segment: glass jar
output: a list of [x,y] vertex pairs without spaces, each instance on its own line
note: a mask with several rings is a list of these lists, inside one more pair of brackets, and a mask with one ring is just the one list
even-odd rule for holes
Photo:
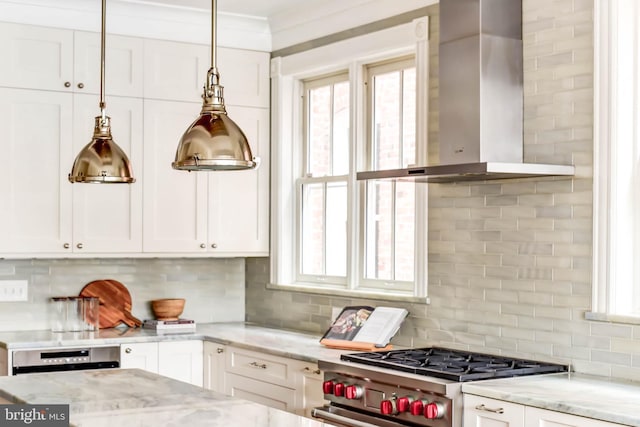
[[83,311],[83,318],[84,330],[91,331],[97,331],[99,328],[99,307],[100,305],[98,297],[82,297]]
[[80,331],[84,330],[84,310],[83,297],[67,297],[67,324],[66,331]]
[[62,332],[66,330],[67,326],[67,297],[52,297],[50,307],[50,323],[52,332]]

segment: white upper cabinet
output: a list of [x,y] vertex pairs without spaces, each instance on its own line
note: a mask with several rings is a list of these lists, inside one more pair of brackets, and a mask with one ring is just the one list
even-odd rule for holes
[[[0,86],[58,91],[99,94],[100,88],[100,33],[95,33],[8,23],[0,23],[0,54],[3,59],[3,65],[0,69]],[[106,94],[133,97],[141,97],[143,92],[143,62],[142,39],[107,34],[105,57],[105,80]]]
[[68,168],[73,160],[71,148],[72,122],[72,96],[66,93],[0,88],[0,150],[3,154],[3,165],[0,170],[0,253],[16,253],[35,252],[46,253],[63,251],[63,245],[71,240],[71,222],[72,188],[67,179]]
[[229,105],[259,107],[268,108],[270,104],[270,81],[269,77],[270,57],[269,53],[265,52],[224,48],[220,46],[218,53],[217,66],[221,75],[220,82],[224,89],[225,103]]

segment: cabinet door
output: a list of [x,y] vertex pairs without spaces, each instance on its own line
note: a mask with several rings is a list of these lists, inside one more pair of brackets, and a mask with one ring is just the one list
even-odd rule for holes
[[583,417],[579,416],[531,407],[526,407],[525,412],[525,427],[622,427],[622,425]]
[[121,344],[120,361],[121,368],[136,368],[141,369],[155,373],[158,373],[158,342],[153,342],[149,343],[137,343]]
[[221,75],[221,84],[224,88],[225,104],[230,105],[247,106],[268,108],[270,104],[270,54],[265,52],[219,47],[217,65]]
[[265,405],[274,408],[290,412],[295,412],[295,390],[285,387],[230,373],[227,373],[225,380],[225,394],[238,398],[244,399]]
[[204,342],[203,347],[204,367],[203,377],[205,389],[206,388],[223,394],[225,389],[224,380],[224,374],[226,367],[225,358],[226,346],[217,343],[209,342]]
[[[141,38],[129,37],[107,34],[105,48],[105,94],[141,98],[143,94],[143,42]],[[75,31],[74,36],[74,72],[73,91],[95,94],[100,94],[100,33]],[[107,99],[107,105],[111,104],[112,100]]]
[[0,23],[0,55],[2,62],[0,69],[0,86],[22,88],[29,88],[70,92],[73,80],[73,31],[19,24],[7,23]]
[[143,209],[144,213],[143,236],[143,248],[145,252],[206,253],[207,229],[206,211],[207,207],[207,174],[202,172],[190,172],[174,170],[171,165],[175,158],[175,152],[180,138],[189,125],[195,120],[200,110],[199,104],[164,101],[144,100],[144,158]]
[[[207,71],[210,67],[210,50],[208,46],[167,41],[144,39],[144,99],[178,100],[179,101],[198,102],[201,98],[206,80]],[[184,124],[183,132],[196,117],[199,110],[193,112],[193,118]]]
[[181,381],[202,387],[203,383],[203,345],[202,341],[196,340],[191,341],[167,341],[158,343],[158,374],[166,376]]
[[[142,189],[143,185],[142,148],[142,100],[134,98],[112,97],[107,99],[107,113],[112,119],[112,133],[114,140],[127,154],[131,162],[136,182],[130,185],[99,185],[73,184],[73,252],[85,253],[142,252]],[[75,94],[74,99],[74,139],[73,156],[65,160],[70,171],[74,158],[91,139],[93,134],[94,117],[99,115],[99,96]]]
[[325,402],[322,386],[323,378],[323,374],[316,364],[297,361],[291,361],[292,368],[296,373],[296,397],[298,400],[296,403],[296,414],[312,418],[311,412],[314,407],[323,406]]
[[65,251],[64,244],[71,241],[71,196],[72,186],[67,179],[73,155],[71,151],[72,119],[72,94],[53,92],[0,88],[0,150],[3,154],[3,164],[0,170],[0,232],[0,253],[60,253]]
[[464,420],[463,425],[466,427],[516,427],[524,425],[524,406],[517,404],[468,394],[464,394],[463,400],[464,404],[463,415]]
[[229,117],[237,123],[246,135],[254,155],[260,158],[260,166],[253,170],[216,172],[209,174],[209,232],[208,243],[211,251],[233,255],[264,256],[268,255],[269,247],[269,115],[268,109],[227,106]]

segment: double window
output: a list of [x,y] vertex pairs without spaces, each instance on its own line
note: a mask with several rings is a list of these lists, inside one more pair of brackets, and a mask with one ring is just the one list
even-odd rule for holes
[[[274,138],[274,201],[272,229],[272,285],[324,293],[374,296],[426,297],[426,240],[417,236],[426,226],[426,187],[412,182],[378,181],[356,181],[357,170],[377,170],[402,168],[426,161],[418,156],[420,144],[425,145],[426,103],[428,80],[420,81],[417,76],[428,76],[428,40],[407,40],[405,30],[389,29],[393,36],[373,33],[367,37],[371,46],[380,46],[361,57],[356,46],[349,41],[329,48],[341,53],[319,63],[314,58],[323,58],[322,52],[313,52],[275,59],[280,75],[274,76]],[[300,66],[307,59],[316,62]],[[293,161],[287,161],[286,154],[293,155]],[[286,71],[288,60],[293,70]],[[390,40],[395,46],[384,46]],[[426,25],[426,17],[418,23]]]

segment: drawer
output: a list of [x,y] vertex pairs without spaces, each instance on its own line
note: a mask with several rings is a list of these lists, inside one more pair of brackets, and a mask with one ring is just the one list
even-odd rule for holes
[[288,387],[295,387],[295,367],[291,366],[288,359],[243,349],[228,347],[226,365],[226,371],[261,381]]

